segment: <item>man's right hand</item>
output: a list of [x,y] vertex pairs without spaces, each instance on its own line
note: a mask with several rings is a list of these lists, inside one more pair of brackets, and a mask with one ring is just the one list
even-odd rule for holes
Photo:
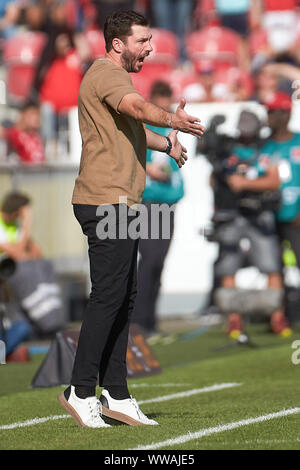
[[171,127],[176,130],[193,135],[198,138],[202,137],[205,129],[200,123],[200,119],[196,117],[187,114],[184,109],[186,104],[186,99],[181,99],[179,104],[176,110],[175,114],[172,115]]

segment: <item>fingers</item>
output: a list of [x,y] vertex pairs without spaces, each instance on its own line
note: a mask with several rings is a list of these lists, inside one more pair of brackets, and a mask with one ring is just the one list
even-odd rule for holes
[[203,134],[204,130],[205,132],[205,128],[202,124],[201,126],[199,119],[198,121],[194,120],[193,121],[189,119],[190,124],[189,125],[190,129],[199,130],[201,130]]
[[188,158],[187,154],[182,150],[181,155],[178,161],[177,160],[177,164],[179,167],[180,168],[184,165]]
[[186,133],[187,133],[194,136],[198,138],[201,138],[203,136],[204,132],[202,130],[200,131],[194,131],[190,130],[192,131],[186,131]]
[[177,109],[181,109],[183,110],[186,104],[186,101],[183,97],[180,101],[180,102]]

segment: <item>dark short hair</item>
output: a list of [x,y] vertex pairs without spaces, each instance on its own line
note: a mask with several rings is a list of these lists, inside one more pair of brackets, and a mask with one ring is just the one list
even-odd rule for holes
[[39,110],[39,104],[33,101],[27,101],[20,107],[20,111],[23,112],[25,112],[30,109],[34,109]]
[[4,213],[9,214],[11,214],[17,211],[21,208],[25,206],[30,204],[30,198],[24,194],[19,192],[14,191],[16,192],[11,192],[6,195],[2,203],[1,209]]
[[151,88],[150,95],[151,98],[159,96],[160,97],[166,97],[170,98],[173,94],[171,86],[166,82],[164,81],[159,80],[159,81],[154,82]]
[[148,26],[148,20],[142,15],[132,10],[120,10],[113,13],[109,16],[107,18],[104,25],[104,34],[106,50],[108,53],[112,47],[112,41],[115,37],[121,39],[125,44],[126,38],[132,34],[131,27],[134,25]]

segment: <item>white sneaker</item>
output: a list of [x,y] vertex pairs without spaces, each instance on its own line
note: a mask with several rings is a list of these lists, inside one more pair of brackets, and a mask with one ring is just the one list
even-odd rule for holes
[[79,426],[86,427],[97,428],[106,427],[110,427],[101,417],[102,412],[101,408],[101,404],[99,400],[96,396],[93,396],[83,399],[78,398],[75,393],[75,387],[71,385],[63,392],[58,396],[58,399],[61,404],[71,415],[75,420]]
[[102,414],[108,417],[125,423],[132,426],[141,425],[159,425],[156,421],[148,418],[140,409],[135,399],[131,397],[127,399],[117,400],[112,398],[107,390],[103,389],[100,397],[100,401],[102,405]]

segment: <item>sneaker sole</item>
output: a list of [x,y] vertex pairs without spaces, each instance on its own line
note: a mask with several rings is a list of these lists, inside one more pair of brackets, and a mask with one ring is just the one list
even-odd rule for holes
[[108,409],[103,406],[102,407],[102,415],[103,415],[110,418],[124,423],[133,426],[145,425],[147,424],[136,420],[133,418],[125,414],[115,411]]
[[88,426],[84,424],[80,417],[74,408],[69,404],[64,395],[64,392],[63,392],[58,396],[58,400],[63,407],[73,418],[80,427],[88,427]]

